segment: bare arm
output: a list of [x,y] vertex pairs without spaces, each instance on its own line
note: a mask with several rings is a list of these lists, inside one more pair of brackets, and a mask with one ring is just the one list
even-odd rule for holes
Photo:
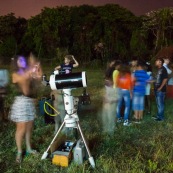
[[40,63],[35,64],[30,70],[31,72],[31,77],[39,80],[40,78],[41,80],[42,74],[42,69],[40,65]]
[[14,73],[12,75],[12,83],[21,83],[26,80],[29,80],[31,75],[30,76],[30,72],[29,71],[25,73],[21,75],[22,74]]
[[61,68],[60,64],[59,66],[55,67],[55,71],[56,70],[62,69]]
[[75,63],[76,64],[73,64],[73,67],[78,67],[79,65],[79,64],[75,58],[74,57],[73,55],[72,57]]

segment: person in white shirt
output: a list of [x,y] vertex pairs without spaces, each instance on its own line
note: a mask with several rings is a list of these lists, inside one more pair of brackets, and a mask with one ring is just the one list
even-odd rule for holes
[[[148,81],[146,86],[145,101],[145,110],[147,114],[151,114],[151,83],[149,82]],[[149,80],[152,80],[153,79],[152,72],[152,67],[149,62],[146,62],[146,69],[147,73],[150,77]]]
[[166,68],[168,75],[169,79],[168,80],[168,85],[173,85],[173,78],[171,77],[172,71],[169,67],[170,61],[170,59],[166,57],[162,59],[164,59],[164,64],[162,65]]
[[164,64],[163,65],[166,69],[169,76],[172,72],[172,71],[168,66],[170,62],[170,59],[166,57],[162,59],[164,59]]
[[172,68],[169,67],[171,67],[170,64],[170,58],[166,57],[162,58],[164,59],[164,64],[162,65],[166,68],[168,75],[167,90],[167,97],[169,98],[173,98],[173,77]]

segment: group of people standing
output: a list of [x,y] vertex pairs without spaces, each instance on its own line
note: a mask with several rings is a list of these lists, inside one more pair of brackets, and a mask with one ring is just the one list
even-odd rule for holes
[[[150,91],[151,83],[154,82],[154,88],[156,100],[158,111],[155,117],[154,117],[156,121],[164,121],[164,102],[166,91],[166,87],[168,79],[168,76],[171,72],[167,65],[168,63],[165,59],[165,64],[163,58],[157,58],[155,62],[155,66],[157,67],[156,75],[153,75],[150,66],[143,62],[134,59],[130,65],[122,63],[120,60],[113,60],[109,65],[106,71],[105,76],[105,90],[103,120],[104,124],[103,126],[105,131],[109,132],[113,132],[115,128],[115,122],[119,123],[122,122],[125,127],[131,125],[129,118],[131,107],[134,112],[134,123],[140,123],[143,117],[144,103],[145,99],[148,106],[147,112],[150,113],[151,112],[150,95]],[[23,151],[22,149],[22,145],[24,137],[26,142],[26,154],[35,154],[38,152],[31,148],[31,138],[35,115],[35,108],[33,100],[33,95],[31,87],[34,87],[33,84],[36,81],[41,81],[42,77],[42,70],[39,62],[32,56],[27,59],[22,56],[16,56],[12,61],[12,83],[16,86],[17,90],[17,94],[11,107],[9,118],[16,124],[16,130],[15,137],[17,148],[16,162],[21,163]],[[78,67],[79,65],[74,56],[65,56],[64,63],[54,68],[59,71],[61,69],[63,73],[67,74],[72,72],[72,68]],[[71,64],[71,60],[75,62]]]
[[133,115],[134,123],[140,124],[143,117],[143,112],[146,107],[146,114],[151,114],[151,102],[150,98],[151,88],[151,84],[155,85],[154,86],[154,92],[158,111],[153,117],[155,121],[164,121],[164,103],[166,92],[166,88],[168,80],[168,74],[173,72],[168,68],[169,60],[168,58],[157,58],[155,61],[155,65],[156,69],[154,73],[153,72],[150,64],[140,60],[134,59],[129,63],[123,63],[119,60],[115,60],[111,61],[106,71],[105,76],[105,94],[103,108],[104,109],[103,114],[103,125],[104,131],[109,132],[113,132],[115,127],[115,122],[120,123],[122,122],[124,126],[129,126],[133,123],[129,122],[131,110],[133,111]]

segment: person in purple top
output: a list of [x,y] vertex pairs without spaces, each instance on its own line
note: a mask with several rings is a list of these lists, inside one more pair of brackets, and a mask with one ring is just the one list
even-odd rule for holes
[[147,81],[148,81],[150,77],[144,69],[145,68],[145,64],[142,62],[138,61],[136,71],[134,73],[134,84],[133,91],[132,106],[134,113],[135,121],[136,123],[140,123],[141,119],[143,118],[144,102]]

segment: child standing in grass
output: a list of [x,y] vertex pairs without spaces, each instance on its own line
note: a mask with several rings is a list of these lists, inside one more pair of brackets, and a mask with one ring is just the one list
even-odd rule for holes
[[150,77],[144,69],[145,68],[145,64],[142,62],[138,61],[136,71],[134,73],[134,83],[133,94],[132,105],[134,113],[135,121],[135,122],[139,124],[143,117],[144,103],[145,94],[146,90],[146,86],[147,82],[148,81]]

